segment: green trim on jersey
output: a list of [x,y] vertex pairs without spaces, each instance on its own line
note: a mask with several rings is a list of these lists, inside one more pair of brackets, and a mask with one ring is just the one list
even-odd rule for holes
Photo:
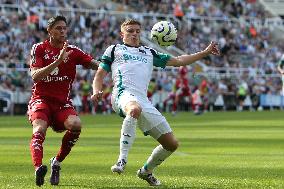
[[165,68],[167,63],[171,57],[170,55],[161,53],[158,53],[154,55],[153,58],[153,65],[157,67]]
[[120,117],[126,118],[124,117],[126,117],[123,112],[121,108],[119,108],[119,113],[118,113]]
[[105,70],[105,71],[110,72],[111,72],[111,66],[110,66],[113,61],[112,58],[105,55],[103,55],[100,59],[102,63],[101,62],[99,66]]
[[109,64],[103,62],[99,64],[99,67],[103,68],[105,71],[110,72],[111,72],[111,68]]
[[122,75],[120,70],[118,70],[119,76],[119,83],[117,87],[118,89],[118,99],[124,91],[125,89],[122,83]]
[[280,67],[284,66],[284,59],[281,59],[278,63],[278,64]]
[[113,61],[113,59],[112,58],[105,55],[104,54],[101,58],[101,60],[106,61],[108,63],[112,63]]
[[[125,88],[122,83],[122,75],[120,70],[118,70],[119,76],[118,74],[119,78],[119,83],[117,87],[118,89],[118,94],[116,100],[116,104],[122,94],[124,92]],[[125,116],[122,110],[122,107],[119,107],[119,111],[118,113],[121,117],[125,117]]]

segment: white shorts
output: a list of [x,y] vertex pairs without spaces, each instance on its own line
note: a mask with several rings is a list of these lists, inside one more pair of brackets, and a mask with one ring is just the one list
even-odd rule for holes
[[169,122],[163,122],[161,123],[155,127],[154,127],[150,130],[146,132],[144,132],[145,137],[146,136],[149,135],[153,137],[153,138],[157,140],[159,137],[160,139],[160,136],[167,133],[171,133],[172,131],[168,123]]
[[124,91],[119,98],[115,99],[112,103],[114,111],[120,115],[121,116],[125,116],[125,107],[129,102],[134,101],[136,102],[141,106],[142,110],[140,117],[139,117],[137,125],[142,131],[145,135],[153,128],[156,127],[160,124],[164,126],[158,126],[161,127],[166,127],[164,128],[157,128],[164,134],[172,131],[168,123],[165,118],[152,104],[148,99],[146,96],[146,98],[140,97],[128,92],[129,91]]

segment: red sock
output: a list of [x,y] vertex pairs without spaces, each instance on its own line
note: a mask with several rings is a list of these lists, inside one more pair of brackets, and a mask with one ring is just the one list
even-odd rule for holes
[[45,139],[45,135],[44,134],[40,132],[37,132],[33,134],[32,137],[30,144],[30,148],[33,164],[36,170],[39,166],[43,165],[42,164],[43,152],[43,147],[42,145]]
[[173,104],[173,111],[176,111],[177,109],[177,103],[175,101]]
[[56,157],[56,159],[60,162],[62,162],[65,158],[70,152],[72,147],[74,146],[76,142],[79,138],[80,132],[73,133],[70,131],[66,131],[66,132],[62,140],[62,144],[60,149]]

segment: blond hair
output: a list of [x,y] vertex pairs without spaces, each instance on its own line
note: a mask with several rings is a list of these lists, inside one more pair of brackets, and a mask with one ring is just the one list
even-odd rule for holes
[[141,23],[139,21],[132,19],[128,19],[124,21],[121,25],[121,31],[125,26],[130,25],[137,25],[141,26]]

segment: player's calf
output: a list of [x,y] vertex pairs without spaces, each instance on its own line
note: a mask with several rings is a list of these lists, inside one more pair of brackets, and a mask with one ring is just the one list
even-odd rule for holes
[[61,147],[56,157],[56,159],[60,162],[62,162],[71,151],[72,148],[78,140],[80,135],[80,131],[75,131],[77,132],[71,131],[66,131],[65,135],[63,136],[62,143]]

